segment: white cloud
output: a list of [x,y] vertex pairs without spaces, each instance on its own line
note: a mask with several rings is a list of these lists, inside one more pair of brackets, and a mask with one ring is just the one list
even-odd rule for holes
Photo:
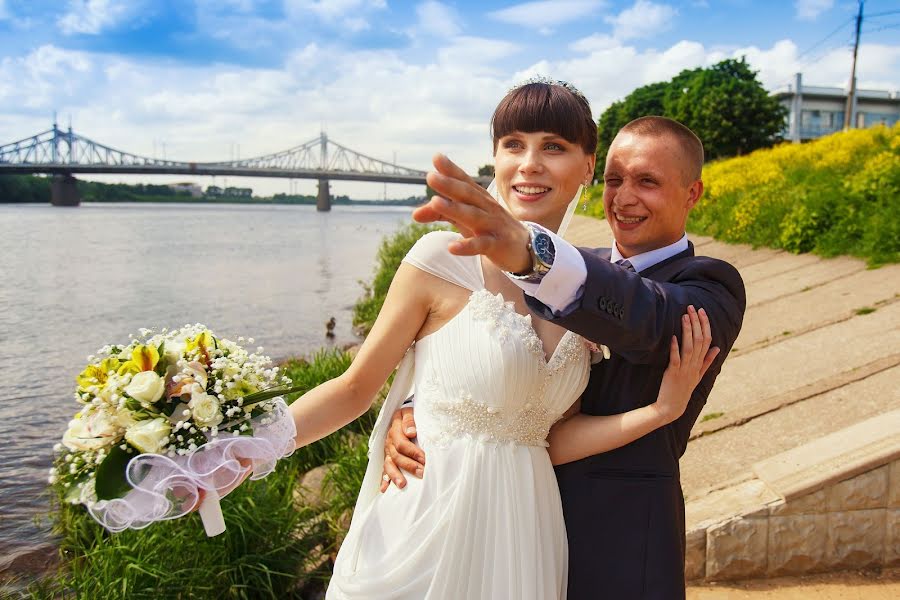
[[606,17],[605,21],[614,26],[613,38],[624,40],[651,37],[656,34],[670,28],[677,11],[669,5],[655,3],[647,0],[637,0],[633,6],[623,11],[614,17]]
[[253,11],[251,3],[259,0],[230,0],[236,12],[223,11],[218,0],[195,0],[194,17],[198,34],[220,40],[238,48],[257,50],[261,48],[278,48],[281,43],[293,33],[294,29],[290,21],[284,19],[274,20],[242,12],[246,10]]
[[417,23],[410,31],[411,37],[417,37],[425,35],[431,35],[439,37],[449,37],[457,35],[462,31],[462,26],[459,18],[455,11],[447,5],[433,0],[429,0],[420,4],[416,7]]
[[95,35],[107,30],[120,26],[140,15],[143,9],[142,2],[131,0],[69,0],[67,12],[56,21],[63,34],[88,34]]
[[605,34],[592,34],[592,35],[576,41],[570,44],[569,48],[575,52],[584,53],[589,53],[617,47],[621,42],[612,36]]
[[516,5],[488,13],[489,17],[505,23],[525,27],[548,35],[557,26],[592,15],[605,6],[606,2],[602,0],[539,0]]
[[[768,49],[761,49],[753,46],[734,49],[728,54],[715,55],[716,59],[745,56],[754,69],[759,70],[758,77],[767,89],[774,89],[793,82],[795,72],[802,72],[804,85],[832,86],[846,88],[848,84],[852,58],[851,52],[844,48],[838,48],[830,51],[814,63],[808,65],[798,59],[799,51],[797,45],[789,40],[781,40]],[[900,46],[864,43],[860,45],[857,69],[857,80],[860,88],[881,89],[893,91],[900,90]]]
[[302,19],[311,14],[319,18],[322,22],[332,25],[336,25],[352,32],[357,32],[371,28],[366,15],[373,11],[386,9],[387,5],[386,0],[284,0],[285,13],[292,19]]
[[822,13],[831,9],[834,4],[834,0],[795,0],[794,4],[797,18],[804,20],[814,20]]

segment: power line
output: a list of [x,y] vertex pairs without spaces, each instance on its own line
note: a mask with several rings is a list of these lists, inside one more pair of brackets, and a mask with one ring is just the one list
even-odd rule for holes
[[891,29],[895,29],[900,28],[900,23],[894,23],[892,24],[885,25],[877,28],[865,30],[861,33],[869,34]]
[[886,11],[870,14],[866,16],[870,19],[896,14],[900,14],[900,10],[894,10],[890,11]]
[[834,30],[823,38],[808,48],[796,57],[798,60],[819,46],[838,33],[848,25],[852,23],[855,19],[855,17],[851,17],[840,25]]

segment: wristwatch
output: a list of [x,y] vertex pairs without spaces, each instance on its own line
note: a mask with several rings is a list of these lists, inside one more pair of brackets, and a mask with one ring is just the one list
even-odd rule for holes
[[539,283],[552,267],[554,262],[556,249],[552,238],[545,229],[537,225],[525,222],[524,224],[529,231],[530,237],[527,247],[532,259],[532,266],[528,271],[516,273],[507,272],[508,276],[514,279],[530,283]]

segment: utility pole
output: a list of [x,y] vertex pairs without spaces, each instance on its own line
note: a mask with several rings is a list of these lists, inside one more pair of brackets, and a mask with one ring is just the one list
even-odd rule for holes
[[853,121],[855,116],[856,96],[856,67],[859,42],[863,13],[864,0],[858,0],[858,13],[856,21],[856,29],[851,73],[850,80],[850,88],[848,96],[843,128],[845,131],[854,126]]

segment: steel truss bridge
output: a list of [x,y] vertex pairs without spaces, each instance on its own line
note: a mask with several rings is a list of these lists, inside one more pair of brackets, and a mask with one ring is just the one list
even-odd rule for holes
[[77,205],[79,201],[74,174],[169,174],[317,179],[319,183],[317,208],[321,210],[330,210],[329,181],[336,180],[415,184],[425,184],[426,171],[411,169],[362,154],[329,139],[324,132],[317,138],[280,152],[246,159],[223,162],[186,162],[147,157],[115,149],[74,133],[70,127],[65,132],[54,123],[51,129],[28,138],[0,146],[0,174],[28,174],[43,173],[55,175],[52,186],[52,203],[58,205]]

